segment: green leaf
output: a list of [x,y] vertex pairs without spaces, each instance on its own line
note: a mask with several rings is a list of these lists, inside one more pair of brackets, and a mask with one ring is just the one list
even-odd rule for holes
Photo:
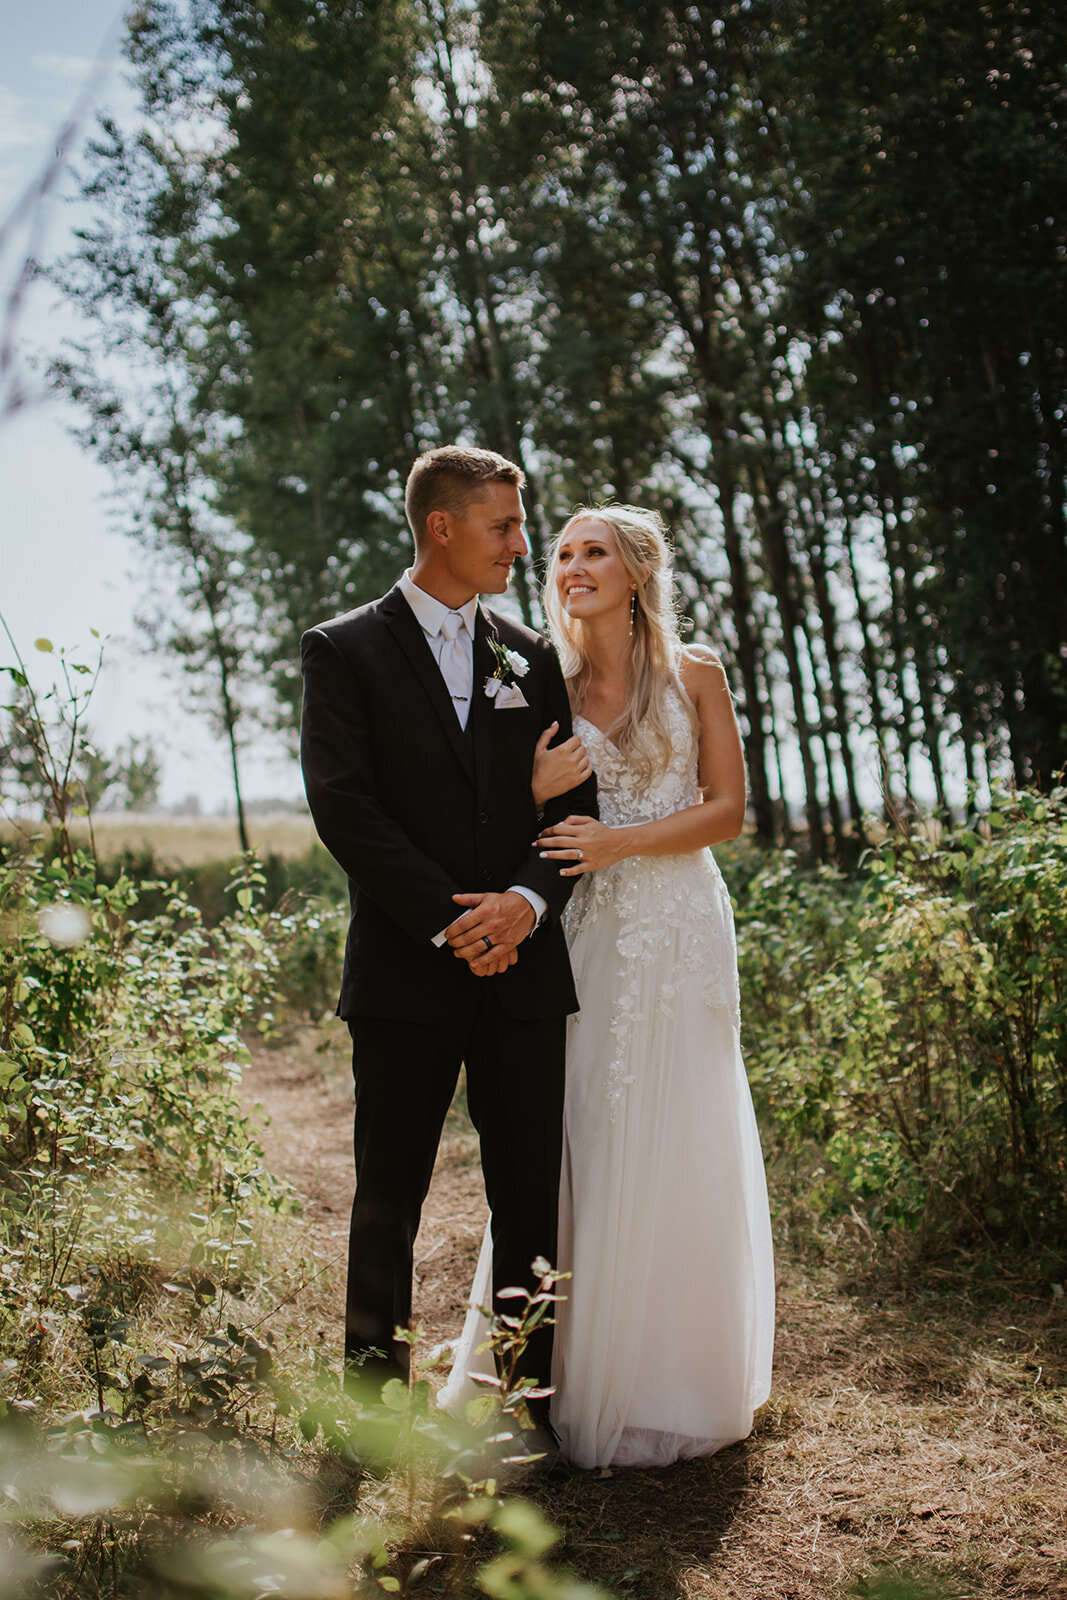
[[493,1528],[524,1554],[535,1557],[543,1554],[560,1540],[560,1532],[542,1516],[531,1503],[520,1500],[509,1500],[502,1505],[492,1520]]
[[485,1425],[500,1415],[500,1404],[494,1396],[487,1394],[476,1396],[466,1402],[464,1409],[464,1417],[470,1425],[477,1428]]
[[40,637],[34,641],[36,649],[43,653],[54,653],[54,646],[52,641],[45,637]]
[[395,1412],[406,1412],[409,1407],[409,1392],[406,1384],[400,1378],[392,1378],[383,1386],[381,1396],[383,1405],[388,1409]]

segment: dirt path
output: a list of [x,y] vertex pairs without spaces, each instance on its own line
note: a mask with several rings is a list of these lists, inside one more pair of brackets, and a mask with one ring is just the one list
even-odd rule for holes
[[[860,1587],[881,1571],[905,1571],[930,1581],[925,1591],[893,1590],[894,1600],[1067,1598],[1067,1322],[1064,1299],[1039,1278],[928,1272],[909,1287],[875,1251],[849,1282],[841,1264],[858,1261],[856,1240],[813,1239],[802,1250],[790,1241],[784,1215],[778,1218],[779,1301],[774,1392],[750,1440],[709,1460],[650,1472],[578,1473],[530,1490],[566,1535],[566,1557],[581,1574],[636,1600],[821,1600],[828,1596],[878,1592]],[[269,1161],[303,1195],[306,1253],[321,1263],[306,1310],[325,1348],[339,1352],[348,1207],[351,1194],[351,1088],[342,1029],[306,1030],[283,1048],[258,1050],[245,1084],[246,1104],[259,1099],[272,1120],[263,1138]],[[451,1116],[417,1242],[416,1316],[425,1329],[424,1349],[457,1333],[486,1215],[474,1141],[461,1111]]]
[[[260,1138],[272,1170],[287,1178],[300,1198],[308,1253],[323,1263],[314,1304],[323,1341],[340,1349],[349,1210],[353,1186],[351,1074],[345,1032],[339,1024],[307,1030],[280,1047],[256,1048],[241,1094],[247,1108],[258,1102],[270,1119]],[[487,1215],[474,1138],[460,1106],[450,1114],[415,1247],[415,1317],[426,1333],[418,1348],[422,1352],[458,1334]]]

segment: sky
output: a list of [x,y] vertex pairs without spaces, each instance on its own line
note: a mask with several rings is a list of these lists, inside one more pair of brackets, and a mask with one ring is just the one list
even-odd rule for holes
[[[36,377],[31,402],[12,419],[0,423],[0,609],[36,683],[48,683],[50,658],[34,650],[34,639],[46,637],[84,661],[95,659],[94,629],[106,639],[105,662],[90,714],[93,735],[105,751],[113,751],[127,737],[151,737],[163,764],[162,803],[173,806],[194,795],[205,811],[232,809],[227,755],[201,716],[188,709],[189,688],[172,665],[154,655],[133,619],[159,591],[160,574],[149,569],[133,542],[114,527],[110,476],[69,434],[75,417],[69,405],[47,394]],[[95,106],[120,113],[133,105],[117,58],[125,5],[105,0],[0,0],[0,227],[49,158],[61,129],[94,73],[94,63],[111,63],[95,95]],[[245,751],[243,776],[246,799],[295,798],[302,792],[297,762],[279,741],[263,734]],[[37,284],[24,303],[18,322],[20,345],[28,358],[54,352],[77,328],[47,285]],[[54,197],[44,215],[43,260],[53,259],[69,247],[79,208]],[[26,226],[17,229],[0,255],[0,293],[5,299],[31,244]],[[8,663],[11,648],[0,640],[0,665]]]

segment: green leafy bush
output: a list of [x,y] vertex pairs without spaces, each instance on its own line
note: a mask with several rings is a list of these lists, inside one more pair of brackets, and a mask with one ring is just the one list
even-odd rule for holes
[[[131,914],[139,918],[157,915],[164,909],[167,889],[173,883],[200,912],[207,926],[215,926],[232,914],[232,896],[228,889],[240,857],[201,861],[194,865],[176,865],[157,849],[147,844],[102,857],[97,874],[102,882],[111,883],[124,876],[140,886],[140,894]],[[321,900],[330,905],[347,901],[347,881],[341,869],[317,839],[304,854],[296,856],[270,851],[258,857],[258,871],[263,875],[259,901],[267,910],[279,910],[296,898]],[[54,839],[46,845],[46,854],[57,849]]]
[[1067,1219],[1067,791],[1015,795],[979,827],[891,839],[870,854],[857,880],[828,871],[806,876],[790,858],[776,859],[750,881],[738,915],[748,1068],[764,1121],[781,1152],[815,1151],[826,1176],[823,1196],[831,1205],[859,1207],[869,1223],[984,1236],[987,1241],[1062,1245]]
[[319,899],[306,900],[294,897],[282,902],[271,923],[276,965],[276,1011],[280,1019],[293,1018],[316,1020],[334,1012],[342,968],[349,921],[347,901],[344,906]]
[[240,1029],[262,1014],[261,1001],[277,968],[268,919],[253,911],[251,886],[240,886],[237,914],[211,931],[180,891],[172,887],[161,915],[139,922],[130,917],[139,890],[124,876],[111,885],[97,883],[91,858],[79,853],[72,868],[30,855],[0,864],[0,908],[4,933],[0,965],[0,1076],[5,1092],[0,1117],[0,1155],[9,1169],[29,1163],[93,1173],[130,1154],[168,1177],[195,1179],[202,1192],[218,1198],[228,1187],[227,1172],[243,1171],[259,1159],[233,1092],[246,1053]]
[[[159,1356],[135,1355],[119,1373],[129,1321],[84,1295],[76,1296],[97,1375],[99,1406],[55,1420],[34,1420],[25,1407],[0,1410],[0,1463],[16,1539],[7,1545],[7,1573],[44,1582],[57,1600],[92,1592],[229,1600],[271,1593],[297,1600],[352,1600],[384,1594],[490,1594],[505,1600],[610,1600],[606,1593],[549,1564],[561,1535],[532,1504],[502,1495],[497,1473],[504,1467],[513,1483],[523,1461],[507,1459],[531,1385],[514,1377],[514,1357],[553,1304],[558,1276],[545,1264],[541,1284],[506,1319],[494,1319],[489,1338],[503,1354],[502,1377],[457,1420],[436,1409],[428,1382],[343,1383],[324,1368],[302,1377],[280,1373],[269,1344],[234,1324],[216,1325],[209,1292],[191,1310],[182,1344]],[[311,1442],[355,1488],[363,1465],[373,1459],[377,1484],[369,1506],[337,1516],[316,1503]],[[267,1396],[287,1435],[255,1428],[248,1412]],[[17,1537],[33,1529],[33,1545]]]
[[[145,1416],[128,1410],[146,1378],[130,1370],[141,1323],[154,1318],[190,1344],[189,1361],[205,1359],[200,1340],[218,1333],[227,1294],[237,1293],[255,1249],[259,1214],[282,1201],[235,1091],[247,1053],[241,1030],[271,1022],[262,1000],[277,975],[274,920],[255,909],[256,870],[251,864],[233,886],[238,904],[228,921],[209,931],[195,908],[172,886],[162,914],[140,922],[130,917],[139,891],[127,878],[101,885],[89,856],[75,852],[71,863],[29,855],[0,863],[0,1357],[18,1395],[31,1395],[35,1405],[94,1406],[145,1426]],[[170,1298],[216,1307],[215,1325],[208,1327],[160,1313]],[[101,1357],[133,1339],[127,1361]]]

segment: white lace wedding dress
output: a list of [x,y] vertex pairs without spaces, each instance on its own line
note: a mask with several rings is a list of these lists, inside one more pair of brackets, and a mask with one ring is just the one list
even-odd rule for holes
[[[772,1245],[762,1155],[740,1049],[738,986],[732,912],[725,885],[709,850],[676,856],[637,857],[580,878],[565,918],[581,1009],[569,1027],[559,1266],[573,1273],[556,1320],[553,1420],[566,1458],[578,1466],[655,1465],[712,1453],[745,1437],[770,1389],[774,1304]],[[612,825],[654,820],[698,800],[696,741],[687,714],[675,696],[669,707],[673,752],[667,771],[648,789],[606,735],[580,717],[574,720],[597,771],[602,820]],[[476,1308],[490,1299],[490,1246],[486,1236],[453,1369],[439,1402],[457,1412],[477,1390],[471,1371],[492,1372],[490,1356],[475,1354],[487,1328]]]

